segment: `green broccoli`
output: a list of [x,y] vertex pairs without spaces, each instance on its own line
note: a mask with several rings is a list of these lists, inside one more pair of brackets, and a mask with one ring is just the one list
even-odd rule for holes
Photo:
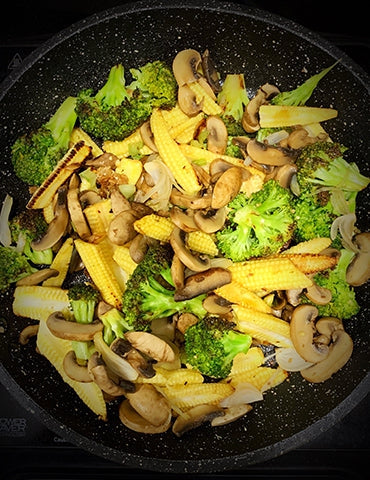
[[[348,319],[355,315],[359,312],[360,308],[355,296],[355,289],[349,285],[346,280],[346,272],[348,267],[355,255],[355,252],[342,248],[340,251],[340,258],[335,268],[325,272],[321,272],[315,275],[314,280],[316,284],[331,291],[332,295],[331,301],[325,305],[317,305],[320,316],[330,316],[342,319]],[[303,303],[310,303],[306,297],[303,297]]]
[[234,261],[243,261],[253,257],[266,256],[280,251],[289,244],[294,232],[294,212],[291,204],[293,196],[289,190],[284,188],[276,181],[272,179],[265,183],[262,189],[257,192],[251,194],[249,198],[243,193],[239,193],[228,205],[229,210],[228,220],[223,228],[216,233],[217,246],[224,255]]
[[17,250],[21,251],[32,263],[39,265],[50,265],[53,259],[53,253],[52,248],[49,248],[39,251],[32,249],[32,241],[37,240],[45,234],[48,228],[48,224],[45,220],[41,210],[29,210],[27,211],[23,211],[14,217],[9,223],[11,233],[12,241],[17,244]]
[[235,136],[246,135],[241,123],[244,111],[244,107],[248,104],[249,100],[245,86],[244,74],[228,74],[223,83],[222,88],[217,97],[218,104],[224,109],[222,117],[230,136]]
[[177,99],[177,84],[172,71],[165,62],[158,60],[150,62],[138,69],[130,69],[131,74],[135,80],[130,84],[130,88],[134,91],[133,96],[137,95],[148,101],[152,107],[158,107],[168,109],[175,106]]
[[0,245],[0,291],[3,292],[7,290],[12,284],[25,277],[37,271],[37,270],[30,265],[26,257],[13,248]]
[[90,323],[94,320],[95,307],[99,300],[99,291],[95,287],[88,283],[79,282],[71,286],[68,291],[68,298],[76,321],[80,323]]
[[319,82],[338,62],[338,61],[332,65],[318,73],[314,75],[308,79],[301,85],[292,91],[282,92],[272,98],[270,102],[271,104],[275,105],[296,106],[305,105],[311,96],[314,90],[317,86]]
[[193,367],[198,369],[201,373],[210,377],[218,379],[227,377],[230,373],[234,357],[239,353],[246,353],[250,347],[252,340],[251,336],[234,330],[235,324],[221,317],[211,315],[205,317],[186,329],[184,336],[184,345],[186,362]]
[[150,246],[144,258],[138,265],[128,280],[126,285],[126,289],[123,295],[122,310],[125,320],[129,327],[138,330],[149,330],[151,321],[157,318],[169,317],[175,313],[186,312],[194,313],[197,317],[203,317],[206,313],[202,303],[206,295],[200,295],[189,300],[179,301],[174,301],[174,289],[170,270],[173,256],[172,248],[168,245],[155,245]]
[[294,201],[296,225],[295,236],[297,241],[307,240],[320,236],[330,236],[331,224],[337,216],[350,212],[354,212],[356,207],[356,199],[357,193],[365,188],[369,184],[369,179],[361,174],[356,164],[347,162],[342,156],[347,148],[339,143],[323,141],[315,143],[303,148],[296,161],[298,192]]
[[104,313],[98,316],[104,325],[103,336],[104,341],[109,345],[117,338],[124,338],[124,333],[130,330],[132,330],[132,326],[128,324],[122,312],[115,308],[111,308],[111,309]]
[[71,133],[75,125],[77,117],[75,110],[76,102],[76,98],[72,97],[68,97],[61,105],[48,122],[41,126],[18,138],[13,145],[11,151],[11,158],[15,174],[20,179],[29,185],[39,186],[52,171],[58,162],[68,150]]

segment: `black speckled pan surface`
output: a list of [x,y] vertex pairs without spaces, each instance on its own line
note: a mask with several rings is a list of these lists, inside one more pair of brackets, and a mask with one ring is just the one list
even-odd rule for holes
[[[1,202],[6,192],[14,197],[16,210],[22,208],[28,199],[27,189],[13,176],[9,158],[9,147],[20,133],[44,122],[67,95],[76,95],[80,88],[100,86],[111,66],[121,61],[127,69],[154,59],[172,60],[176,52],[184,48],[209,49],[217,68],[224,73],[244,72],[247,86],[251,94],[264,82],[274,83],[284,90],[293,88],[309,76],[340,58],[342,63],[319,84],[311,103],[321,106],[332,106],[339,110],[339,117],[325,125],[332,137],[348,146],[350,159],[358,163],[363,173],[369,175],[369,77],[344,54],[312,33],[292,22],[259,10],[245,10],[233,3],[180,1],[128,4],[90,17],[55,36],[26,60],[20,69],[5,80],[0,89],[1,157]],[[1,380],[20,403],[35,414],[52,430],[69,441],[97,455],[131,467],[167,472],[206,472],[230,470],[265,461],[302,445],[333,425],[369,393],[369,337],[370,333],[369,292],[364,286],[358,290],[358,300],[362,307],[361,314],[345,324],[355,343],[353,356],[347,365],[330,380],[321,385],[309,385],[298,374],[265,396],[264,402],[257,403],[247,417],[229,425],[215,429],[208,427],[197,429],[178,440],[171,432],[156,436],[143,436],[128,430],[118,421],[117,406],[110,407],[108,424],[99,421],[63,383],[46,360],[34,353],[34,343],[20,349],[17,341],[19,332],[27,322],[11,315],[11,294],[1,297],[2,315],[6,322],[5,334],[0,334]],[[369,198],[364,193],[359,199],[359,227],[369,230],[368,217]]]

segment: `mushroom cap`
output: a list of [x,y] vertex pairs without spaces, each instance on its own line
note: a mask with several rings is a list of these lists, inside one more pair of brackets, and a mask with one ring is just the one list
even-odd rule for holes
[[49,316],[46,322],[49,329],[54,335],[65,340],[78,341],[89,341],[93,340],[96,333],[103,331],[103,323],[97,320],[91,323],[86,323],[84,324],[73,321],[66,320],[62,312],[55,312]]
[[214,290],[226,284],[231,282],[231,273],[229,270],[218,267],[212,267],[207,270],[193,274],[187,277],[184,283],[184,287],[176,291],[174,295],[175,301],[181,301],[190,299],[194,297]]
[[204,260],[198,257],[193,255],[190,250],[186,247],[185,242],[183,237],[184,233],[176,225],[171,233],[170,242],[172,247],[175,253],[179,258],[183,264],[193,271],[198,272],[207,270],[210,266],[210,261],[208,258]]
[[297,151],[289,149],[276,146],[271,146],[253,139],[247,143],[247,152],[254,162],[261,164],[275,166],[280,166],[291,163],[295,159],[297,155]]
[[63,369],[67,376],[73,380],[84,383],[89,383],[93,381],[93,377],[89,373],[87,366],[85,366],[78,364],[75,352],[71,349],[65,356],[63,360]]
[[200,76],[197,71],[202,61],[202,58],[199,52],[193,49],[186,49],[177,53],[173,61],[172,66],[172,70],[176,80],[179,86],[197,81]]
[[166,431],[170,427],[172,416],[170,412],[167,419],[162,425],[156,426],[146,420],[140,415],[136,411],[131,405],[129,400],[125,399],[120,405],[119,410],[119,417],[122,423],[128,428],[132,430],[140,433],[153,434],[162,433]]

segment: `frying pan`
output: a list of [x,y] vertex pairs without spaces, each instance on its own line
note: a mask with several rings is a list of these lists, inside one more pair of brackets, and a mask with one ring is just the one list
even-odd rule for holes
[[[21,67],[7,78],[1,87],[0,119],[2,132],[0,148],[2,155],[1,178],[1,200],[7,191],[15,200],[15,212],[23,209],[28,198],[27,188],[13,176],[9,157],[10,146],[17,136],[33,126],[38,126],[51,115],[66,96],[76,95],[80,88],[98,88],[112,65],[121,61],[127,68],[141,65],[153,59],[171,61],[177,51],[186,48],[194,48],[202,52],[208,48],[219,71],[225,73],[244,73],[249,94],[253,94],[262,83],[270,82],[287,91],[302,82],[306,70],[308,77],[341,58],[341,62],[320,84],[314,94],[314,105],[333,106],[340,112],[338,118],[327,123],[326,127],[330,135],[348,146],[351,160],[357,162],[364,174],[370,174],[368,160],[370,151],[369,130],[369,77],[343,53],[313,33],[290,21],[257,9],[246,9],[238,5],[224,2],[182,0],[155,4],[142,2],[121,6],[90,17],[59,33],[28,57]],[[256,403],[248,416],[231,424],[213,429],[208,425],[192,431],[178,440],[171,432],[153,436],[141,435],[127,429],[119,422],[116,405],[109,407],[109,423],[101,422],[85,407],[44,358],[35,354],[33,342],[23,348],[18,345],[18,334],[27,323],[26,319],[14,318],[11,307],[12,299],[11,292],[1,298],[2,311],[5,333],[0,335],[1,381],[21,404],[36,415],[48,428],[71,443],[94,454],[127,466],[165,472],[207,472],[231,470],[262,462],[297,448],[332,426],[354,408],[369,393],[369,292],[365,286],[358,288],[358,300],[363,308],[359,315],[345,324],[354,341],[354,353],[347,365],[324,384],[313,385],[302,380],[299,373],[291,375],[290,379],[265,396],[265,401]],[[359,228],[367,229],[368,196],[364,193],[359,196]]]

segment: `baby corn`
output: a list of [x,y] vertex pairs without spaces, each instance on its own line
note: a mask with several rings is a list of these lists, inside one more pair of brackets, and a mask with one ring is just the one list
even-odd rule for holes
[[47,286],[61,287],[65,279],[68,272],[69,267],[72,256],[73,248],[73,239],[70,237],[65,240],[65,241],[55,256],[50,266],[52,268],[59,272],[56,277],[51,277],[44,281],[42,285]]
[[149,214],[139,219],[134,223],[134,227],[137,232],[152,238],[159,240],[163,242],[169,242],[170,237],[174,227],[173,222],[169,218],[154,214]]
[[187,233],[186,241],[187,247],[191,250],[200,253],[206,254],[210,256],[216,256],[218,253],[218,249],[215,243],[212,235],[204,232],[197,231]]

